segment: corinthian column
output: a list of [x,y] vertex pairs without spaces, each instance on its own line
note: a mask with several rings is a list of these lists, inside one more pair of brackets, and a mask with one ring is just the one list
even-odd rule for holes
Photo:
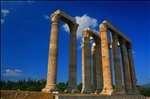
[[103,76],[103,85],[104,83],[103,89],[101,93],[102,94],[111,95],[113,91],[112,82],[111,68],[110,59],[109,48],[107,34],[107,28],[105,23],[101,23],[103,24],[100,24],[100,34],[101,40],[102,54],[102,62]]
[[96,56],[96,74],[97,84],[96,88],[97,86],[95,93],[100,93],[102,91],[103,87],[103,76],[102,67],[102,63],[101,50],[101,42],[99,37],[99,40],[96,40],[96,54],[95,52]]
[[75,62],[77,62],[76,58],[77,60],[76,56],[77,52],[76,54],[76,33],[78,26],[78,24],[71,24],[69,25],[70,31],[70,49],[69,64],[69,76],[68,87],[66,91],[67,92],[73,92],[77,90],[77,85],[76,87],[77,83],[76,85],[77,80],[76,73],[77,67],[77,63]]
[[119,39],[121,51],[122,60],[123,74],[124,78],[123,76],[124,80],[124,86],[127,94],[132,94],[131,87],[132,89],[131,85],[131,81],[129,71],[129,67],[128,60],[126,52],[127,52],[126,49],[126,41],[122,38]]
[[84,65],[82,65],[86,67],[84,67],[85,73],[84,71],[85,75],[85,82],[84,80],[83,85],[81,93],[91,93],[92,92],[91,85],[91,69],[90,54],[90,35],[88,31],[84,31],[83,33],[84,37]]
[[122,78],[120,66],[120,59],[118,51],[118,41],[117,34],[115,33],[111,33],[112,41],[112,47],[113,53],[114,67],[115,82],[115,93],[118,94],[122,94],[123,93],[122,82]]
[[96,68],[97,70],[96,65],[96,58],[97,60],[96,55],[96,44],[94,42],[92,45],[91,53],[92,51],[92,55],[93,69],[93,92],[95,92],[97,87],[97,83],[96,74]]
[[131,78],[132,90],[134,94],[139,94],[139,92],[137,88],[136,77],[135,68],[134,67],[134,63],[132,51],[132,45],[128,43],[127,46],[127,50],[129,63],[130,71]]
[[46,87],[43,89],[41,90],[44,92],[51,92],[49,91],[54,90],[56,89],[57,73],[57,64],[58,60],[57,62],[58,58],[58,35],[59,29],[60,15],[56,14],[52,14],[51,16],[52,20],[51,31],[50,41],[49,48],[48,65],[48,69],[47,80]]
[[84,54],[84,38],[81,43],[82,49],[82,92],[83,94],[83,90],[85,89],[85,67]]

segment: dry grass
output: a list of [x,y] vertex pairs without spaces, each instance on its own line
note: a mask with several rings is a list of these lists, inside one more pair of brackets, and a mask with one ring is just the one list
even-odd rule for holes
[[1,99],[53,99],[53,94],[40,92],[34,92],[24,91],[10,90],[1,90]]
[[[38,92],[24,91],[10,90],[1,90],[1,99],[53,99],[53,97],[55,94],[48,93]],[[98,96],[101,94],[88,94],[74,93],[73,94],[67,93],[62,93],[58,95],[63,96]]]
[[[55,94],[48,93],[38,92],[23,91],[11,90],[1,90],[1,99],[53,99],[53,97]],[[67,97],[72,96],[102,96],[104,95],[96,94],[88,94],[74,93],[73,94],[69,93],[62,93],[58,95],[63,96],[69,96]],[[150,99],[150,97],[147,97],[147,99]]]

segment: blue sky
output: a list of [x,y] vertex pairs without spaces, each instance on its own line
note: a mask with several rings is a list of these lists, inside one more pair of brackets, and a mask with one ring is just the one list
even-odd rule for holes
[[[84,2],[78,1],[65,1],[30,1],[2,1],[1,4],[1,79],[6,80],[11,80],[16,81],[19,79],[25,79],[29,78],[36,79],[46,78],[47,76],[48,52],[50,36],[51,22],[49,15],[55,11],[59,9],[65,12],[71,16],[77,19],[77,23],[80,25],[77,32],[78,36],[77,37],[77,82],[80,83],[81,81],[81,49],[80,45],[82,37],[81,33],[83,29],[89,27],[95,31],[99,31],[99,25],[103,20],[107,20],[110,22],[132,40],[135,66],[137,78],[137,83],[140,85],[150,82],[150,48],[149,50],[150,42],[150,2],[144,2],[136,1],[132,2],[122,1],[111,1],[107,2],[101,1],[88,1]],[[66,82],[68,79],[68,75],[69,43],[69,33],[66,26],[64,22],[60,22],[59,35],[58,74],[57,82]]]

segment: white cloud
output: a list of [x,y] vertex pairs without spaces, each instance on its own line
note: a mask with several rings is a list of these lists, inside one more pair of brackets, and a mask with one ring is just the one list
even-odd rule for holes
[[22,70],[15,69],[15,70],[6,69],[3,74],[5,76],[21,76],[22,74],[21,75]]
[[[95,30],[96,31],[94,28],[98,25],[97,20],[94,18],[89,17],[88,15],[84,14],[84,15],[80,17],[81,16],[76,16],[75,18],[77,22],[79,25],[77,32],[77,38],[83,37],[82,36],[82,31],[86,28],[90,27],[90,28]],[[67,24],[65,24],[64,23],[63,28],[66,32],[69,32],[69,28]]]
[[3,16],[7,16],[9,14],[9,10],[5,9],[1,9],[1,13]]
[[22,70],[15,69],[15,72],[22,72]]
[[67,24],[64,24],[63,27],[64,30],[69,33],[69,28]]
[[5,23],[4,22],[4,19],[1,19],[1,24]]
[[46,15],[44,15],[44,18],[50,20],[50,16]]
[[4,22],[4,18],[9,14],[9,10],[5,9],[1,9],[1,16],[2,14],[1,20],[1,24],[5,23]]

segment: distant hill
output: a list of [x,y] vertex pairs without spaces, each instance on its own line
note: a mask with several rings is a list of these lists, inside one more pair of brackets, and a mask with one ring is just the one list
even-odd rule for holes
[[150,87],[150,83],[149,83],[142,85],[143,87],[148,88]]

